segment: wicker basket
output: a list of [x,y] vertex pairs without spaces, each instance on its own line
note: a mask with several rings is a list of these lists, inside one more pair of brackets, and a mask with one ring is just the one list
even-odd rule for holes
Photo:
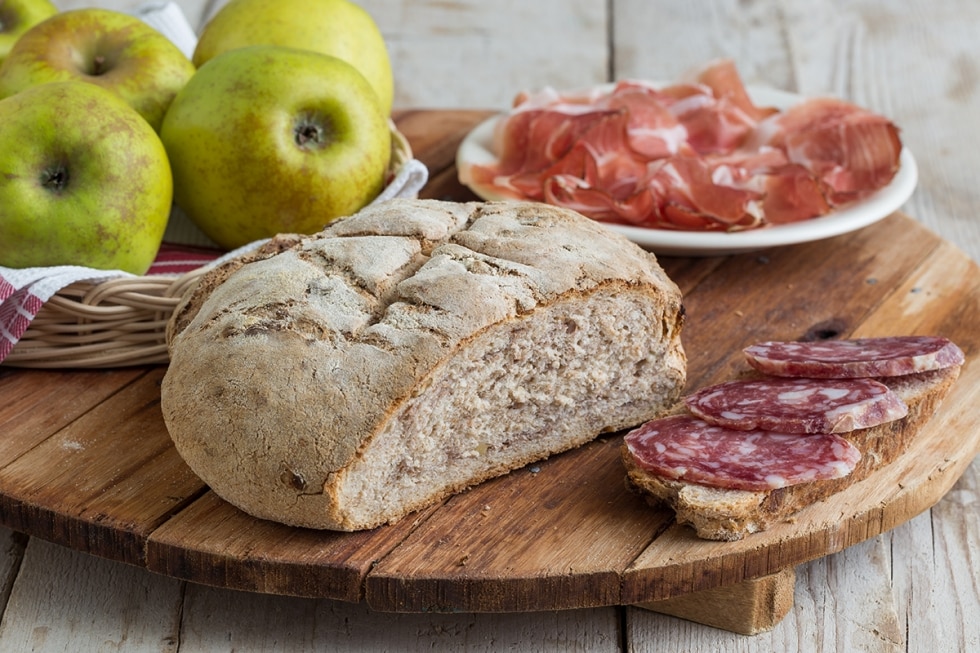
[[[104,368],[168,362],[165,334],[167,323],[184,294],[193,288],[204,271],[200,268],[180,275],[157,275],[132,278],[117,278],[99,283],[77,282],[62,289],[45,303],[17,344],[4,360],[3,365],[36,368]],[[392,179],[412,157],[411,145],[392,123],[392,155],[389,171]]]

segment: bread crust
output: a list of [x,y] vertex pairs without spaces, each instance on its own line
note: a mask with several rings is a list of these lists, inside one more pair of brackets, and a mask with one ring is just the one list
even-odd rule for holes
[[254,516],[306,527],[354,531],[387,523],[483,480],[585,442],[604,431],[622,429],[654,417],[677,399],[685,380],[686,360],[679,336],[684,318],[680,292],[649,253],[595,222],[568,211],[533,203],[451,203],[428,200],[394,200],[337,222],[315,237],[291,237],[212,273],[175,313],[169,333],[171,363],[162,385],[163,416],[179,454],[218,495]]
[[[677,522],[690,525],[701,539],[735,541],[786,519],[803,508],[827,498],[868,477],[875,471],[891,463],[907,450],[921,427],[934,415],[960,373],[960,366],[898,377],[885,377],[877,379],[890,387],[910,409],[904,418],[869,428],[839,434],[853,443],[862,453],[861,459],[851,473],[841,478],[808,482],[768,491],[733,490],[710,487],[662,477],[648,472],[638,465],[624,444],[621,450],[629,485],[644,494],[651,502],[666,505],[675,512]],[[683,404],[678,404],[671,412],[684,412]],[[749,373],[750,378],[758,373]]]

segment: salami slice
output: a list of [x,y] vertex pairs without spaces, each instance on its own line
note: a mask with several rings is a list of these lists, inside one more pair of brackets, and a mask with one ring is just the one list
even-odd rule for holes
[[763,342],[743,349],[748,363],[759,371],[776,376],[822,378],[849,378],[898,376],[962,365],[965,358],[959,347],[946,338],[935,336],[893,336],[887,337],[811,342]]
[[686,405],[693,414],[710,423],[738,430],[765,430],[786,433],[842,433],[873,426],[905,417],[909,409],[896,394],[883,384],[871,379],[806,379],[769,377],[762,379],[732,381],[703,388],[685,398]]
[[672,479],[719,488],[756,491],[765,491],[812,481],[839,478],[851,473],[861,456],[860,450],[837,434],[800,435],[759,431],[740,431],[710,424],[690,415],[677,415],[648,422],[625,435],[625,444],[638,466],[650,473]]

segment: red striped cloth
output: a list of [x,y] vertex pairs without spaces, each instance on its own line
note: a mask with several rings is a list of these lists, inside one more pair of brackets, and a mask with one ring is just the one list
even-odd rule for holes
[[198,268],[214,260],[226,252],[222,250],[169,243],[163,243],[155,260],[146,275],[158,275],[171,274],[180,275]]
[[45,302],[25,289],[18,290],[4,278],[0,278],[0,323],[0,362],[3,361],[26,330]]

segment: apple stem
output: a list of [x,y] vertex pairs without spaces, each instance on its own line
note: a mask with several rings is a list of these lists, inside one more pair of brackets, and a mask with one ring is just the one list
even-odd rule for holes
[[106,60],[105,56],[101,55],[96,55],[93,60],[93,69],[92,74],[97,76],[103,74]]
[[70,177],[67,167],[60,165],[52,169],[44,171],[41,177],[41,185],[45,188],[55,192],[60,192],[68,185]]
[[316,145],[322,141],[323,132],[320,128],[314,125],[304,124],[295,130],[295,139],[297,144],[301,147],[306,147],[311,144]]
[[306,150],[321,150],[330,142],[332,135],[332,124],[316,113],[297,116],[294,124],[293,131],[295,144],[300,148]]

